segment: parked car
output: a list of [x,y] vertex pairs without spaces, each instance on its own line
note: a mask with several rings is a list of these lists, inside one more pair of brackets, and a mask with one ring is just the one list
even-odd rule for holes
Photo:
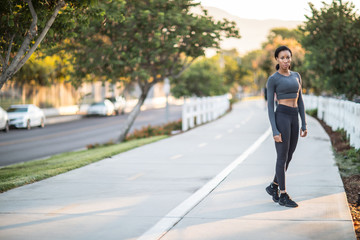
[[11,105],[10,107],[7,111],[10,123],[9,125],[18,128],[25,128],[29,130],[32,127],[38,126],[42,128],[44,128],[45,124],[45,117],[44,113],[41,109],[36,106],[32,104],[23,104],[21,105]]
[[105,98],[110,101],[114,104],[116,114],[124,114],[125,107],[126,105],[126,101],[124,97],[119,96],[117,97],[113,97]]
[[9,131],[9,120],[7,112],[2,108],[0,106],[0,130],[4,130],[2,131],[7,132]]
[[113,103],[107,99],[104,100],[99,102],[92,103],[89,107],[87,111],[87,115],[89,116],[94,115],[107,116],[116,114],[115,113],[115,108]]

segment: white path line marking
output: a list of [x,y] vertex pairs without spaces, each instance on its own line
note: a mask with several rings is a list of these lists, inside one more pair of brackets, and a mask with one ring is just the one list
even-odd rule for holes
[[220,173],[192,195],[180,204],[159,221],[151,228],[141,236],[137,240],[157,240],[161,238],[171,229],[188,213],[198,204],[211,192],[241,163],[260,146],[265,139],[270,135],[271,129],[269,128],[265,133],[260,136],[251,146],[224,169]]
[[144,175],[144,173],[139,173],[137,174],[132,176],[127,179],[127,180],[132,181],[137,179]]
[[227,132],[229,133],[231,133],[235,130],[231,129],[228,129]]
[[238,124],[236,124],[235,128],[240,128],[240,125]]
[[241,124],[245,124],[250,120],[254,113],[253,110],[246,119],[241,122]]
[[223,137],[222,136],[224,135],[220,134],[216,136],[215,139],[219,139]]
[[202,143],[197,146],[200,148],[206,146],[208,143],[204,142],[206,143]]
[[169,159],[171,159],[174,160],[182,157],[184,155],[180,154],[178,154],[173,156]]

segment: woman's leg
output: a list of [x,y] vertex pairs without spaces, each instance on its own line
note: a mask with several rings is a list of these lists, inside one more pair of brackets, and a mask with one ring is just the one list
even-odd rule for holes
[[276,171],[276,176],[274,180],[274,182],[278,183],[280,190],[281,191],[285,191],[285,179],[286,163],[287,163],[290,144],[291,128],[291,116],[287,114],[279,112],[275,112],[277,113],[275,114],[277,127],[280,133],[282,138],[282,142],[275,142],[276,152],[277,152]]
[[286,171],[288,168],[289,164],[292,159],[292,157],[297,145],[299,136],[299,125],[298,116],[292,116],[291,127],[290,142],[288,156],[286,164]]

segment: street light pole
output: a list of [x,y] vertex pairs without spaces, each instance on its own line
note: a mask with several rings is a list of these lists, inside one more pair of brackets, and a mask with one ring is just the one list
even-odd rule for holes
[[169,117],[169,109],[168,98],[170,91],[170,83],[168,78],[166,77],[164,80],[164,84],[163,88],[166,98],[165,116],[165,123],[168,123]]

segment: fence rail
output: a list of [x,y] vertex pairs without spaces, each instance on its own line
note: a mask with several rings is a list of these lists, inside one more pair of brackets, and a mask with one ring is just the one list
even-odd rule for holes
[[358,103],[326,97],[306,95],[304,95],[304,100],[306,109],[317,109],[317,117],[322,120],[334,130],[341,129],[345,130],[350,141],[350,145],[356,148],[356,149],[360,149],[360,104]]
[[198,125],[216,119],[222,115],[229,109],[230,105],[227,95],[220,96],[206,97],[199,98],[195,98],[185,99],[182,110],[182,130],[185,131]]

